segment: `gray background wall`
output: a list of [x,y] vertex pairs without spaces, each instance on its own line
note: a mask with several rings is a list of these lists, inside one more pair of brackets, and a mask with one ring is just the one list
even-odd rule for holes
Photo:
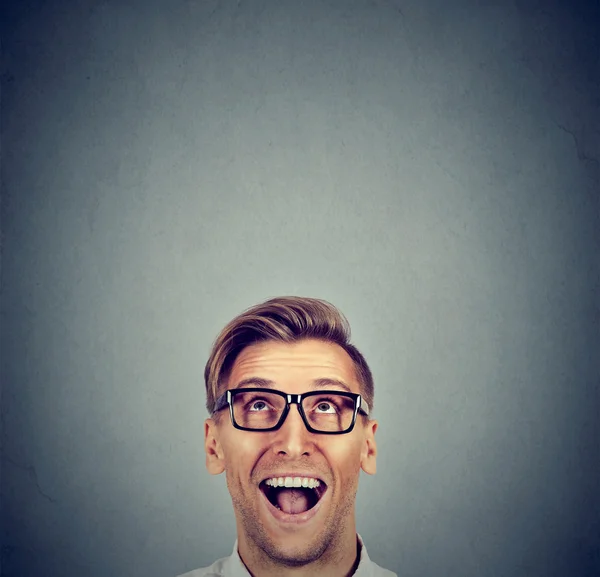
[[211,478],[205,470],[202,444],[205,397],[201,375],[211,342],[222,325],[241,310],[272,295],[299,294],[329,299],[345,312],[375,374],[380,456],[378,475],[362,479],[357,506],[359,527],[373,559],[403,576],[589,576],[600,573],[598,477],[599,296],[598,289],[600,103],[598,3],[433,1],[129,1],[38,2],[5,2],[2,20],[2,574],[8,576],[169,577],[229,554],[236,534],[224,477]]

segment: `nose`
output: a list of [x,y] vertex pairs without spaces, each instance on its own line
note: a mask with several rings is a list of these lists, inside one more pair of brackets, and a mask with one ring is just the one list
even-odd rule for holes
[[295,403],[290,405],[290,410],[283,424],[278,430],[274,432],[275,437],[272,447],[273,451],[280,455],[286,455],[293,458],[311,454],[313,445],[312,435],[307,429],[299,412],[299,406]]

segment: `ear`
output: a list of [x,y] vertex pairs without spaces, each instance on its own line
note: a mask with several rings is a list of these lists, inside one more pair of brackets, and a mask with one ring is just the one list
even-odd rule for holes
[[218,428],[216,422],[210,418],[205,420],[205,440],[206,466],[209,473],[213,475],[217,475],[221,473],[225,470],[225,462],[223,450],[219,441]]
[[364,429],[365,436],[362,454],[361,455],[361,467],[365,473],[372,475],[376,473],[376,464],[377,448],[375,438],[375,433],[378,427],[378,422],[373,420],[368,422]]

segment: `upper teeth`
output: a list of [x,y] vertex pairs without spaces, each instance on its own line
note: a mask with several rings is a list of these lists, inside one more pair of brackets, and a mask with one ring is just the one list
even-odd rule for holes
[[315,488],[320,486],[320,481],[316,479],[311,478],[289,477],[280,477],[276,478],[270,478],[265,481],[267,485],[275,487],[302,487]]

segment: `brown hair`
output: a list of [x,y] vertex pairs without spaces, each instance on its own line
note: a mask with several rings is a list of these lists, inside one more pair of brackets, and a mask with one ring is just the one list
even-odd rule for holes
[[213,345],[204,373],[207,397],[206,407],[211,414],[218,395],[219,387],[227,378],[236,358],[244,348],[252,344],[272,340],[287,343],[295,342],[306,339],[317,339],[335,343],[345,350],[354,363],[363,398],[371,412],[373,408],[374,388],[372,374],[365,359],[355,346],[350,343],[350,326],[344,315],[335,307],[327,301],[311,298],[289,296],[273,298],[248,309],[228,323],[218,336]]

